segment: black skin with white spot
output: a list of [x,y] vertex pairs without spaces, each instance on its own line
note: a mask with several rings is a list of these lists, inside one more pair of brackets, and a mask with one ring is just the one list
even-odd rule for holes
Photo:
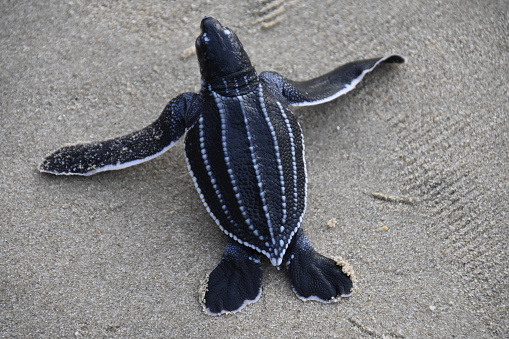
[[186,132],[185,147],[190,172],[203,203],[217,224],[230,238],[219,264],[210,275],[203,301],[206,311],[212,315],[235,312],[260,298],[262,280],[260,257],[265,256],[278,268],[284,264],[294,291],[300,299],[329,302],[351,295],[353,286],[350,278],[336,262],[316,252],[302,231],[301,224],[306,202],[306,176],[303,139],[300,126],[288,107],[320,104],[334,99],[352,90],[363,77],[381,63],[403,63],[404,59],[398,55],[352,62],[339,67],[329,73],[307,81],[292,81],[275,72],[257,74],[235,33],[212,18],[206,16],[201,23],[202,34],[195,40],[202,79],[201,93],[184,93],[171,100],[155,122],[143,129],[121,137],[95,143],[72,145],[61,148],[45,158],[39,169],[43,172],[59,175],[90,175],[103,171],[121,169],[147,161],[163,153],[174,145]]

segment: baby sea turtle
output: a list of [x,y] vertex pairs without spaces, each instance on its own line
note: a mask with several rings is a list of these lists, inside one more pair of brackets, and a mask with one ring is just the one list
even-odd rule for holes
[[352,90],[363,77],[381,63],[403,63],[404,59],[398,55],[352,62],[341,66],[326,74],[307,81],[292,81],[275,72],[263,72],[258,75],[236,34],[213,18],[205,17],[201,23],[201,34],[196,40],[196,48],[201,74],[201,93],[183,93],[169,102],[158,119],[145,128],[127,135],[101,142],[66,146],[49,155],[40,166],[40,171],[60,175],[90,175],[104,171],[121,169],[153,159],[171,148],[186,132],[185,149],[189,170],[198,192],[207,210],[217,224],[229,237],[224,253],[218,265],[209,276],[203,301],[206,311],[212,315],[237,311],[260,298],[262,283],[261,256],[265,255],[278,270],[282,265],[286,268],[293,290],[300,299],[332,302],[351,295],[353,286],[349,272],[342,267],[343,263],[326,257],[315,251],[302,230],[301,224],[306,204],[306,172],[303,137],[300,126],[288,106],[314,105],[330,101]]

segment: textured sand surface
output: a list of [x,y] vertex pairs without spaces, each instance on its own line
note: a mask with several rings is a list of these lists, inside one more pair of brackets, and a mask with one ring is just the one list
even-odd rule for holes
[[[369,1],[272,1],[265,5],[260,1],[182,1],[69,1],[3,1],[0,5],[0,338],[114,337],[328,337],[357,338],[489,338],[509,336],[509,196],[509,92],[509,1]],[[226,239],[203,208],[187,171],[181,143],[159,158],[132,168],[85,178],[42,175],[35,169],[45,155],[64,144],[105,139],[136,130],[152,122],[170,99],[183,92],[199,90],[199,68],[191,51],[203,15],[214,16],[238,34],[258,71],[275,70],[299,81],[324,73],[345,62],[397,52],[408,57],[408,64],[383,67],[368,75],[354,92],[322,106],[295,109],[304,131],[309,179],[309,196],[304,228],[316,248],[325,255],[340,256],[353,266],[357,281],[355,295],[336,304],[304,303],[295,297],[284,274],[264,262],[263,294],[259,301],[234,315],[215,318],[205,315],[199,303],[199,285],[220,259]]]

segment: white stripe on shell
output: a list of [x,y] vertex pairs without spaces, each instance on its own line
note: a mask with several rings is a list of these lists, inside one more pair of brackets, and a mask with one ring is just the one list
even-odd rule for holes
[[[220,96],[216,92],[212,92],[213,95],[216,101],[217,109],[218,107],[221,123],[221,141],[224,158],[231,184],[240,210],[246,224],[250,230],[254,230],[254,232],[258,232],[254,228],[250,219],[247,213],[247,209],[244,204],[240,190],[239,186],[237,184],[238,181],[234,172],[229,153],[228,149],[227,130],[227,115],[225,107],[222,102]],[[242,112],[245,110],[242,99],[239,98],[240,103]],[[219,189],[215,194],[220,194]],[[238,224],[234,226],[239,227]],[[229,219],[233,222],[229,216]]]
[[[258,93],[260,105],[265,116],[266,121],[268,125],[272,135],[274,143],[274,147],[278,169],[280,185],[281,187],[281,196],[282,202],[281,206],[282,210],[282,216],[281,225],[279,231],[281,234],[284,230],[284,226],[286,223],[287,212],[286,205],[286,189],[283,168],[281,160],[281,156],[278,142],[277,137],[275,131],[271,122],[266,108],[265,103],[262,84],[260,82],[259,87],[259,91]],[[285,120],[288,120],[284,112],[281,108],[279,101],[278,103],[282,115]],[[292,136],[290,142],[293,149],[293,143]],[[273,238],[273,242],[275,245],[275,239]],[[288,130],[291,135],[291,129]],[[294,152],[292,152],[292,156],[294,156]],[[284,246],[280,244],[280,247]],[[288,123],[287,126],[288,129]]]
[[[202,202],[206,209],[209,214],[213,219],[218,226],[221,227],[220,222],[212,212],[206,201],[201,189],[199,186],[197,179],[193,172],[188,158],[186,153],[186,161],[188,169],[189,172],[192,178],[192,180],[199,195]],[[201,115],[199,120],[202,125],[203,121],[203,117]],[[199,126],[200,130],[200,139],[202,138],[201,134],[201,126]],[[200,149],[201,147],[201,139],[200,141]]]
[[[214,97],[221,121],[221,141],[228,171],[230,175],[230,181],[232,181],[233,189],[237,194],[238,190],[238,186],[233,185],[234,176],[232,179],[232,171],[230,162],[227,160],[228,158],[226,136],[226,110],[220,97],[216,92],[211,92]],[[238,228],[239,226],[231,217],[230,211],[229,211],[220,189],[212,172],[206,171],[209,175],[210,181],[218,199],[224,214],[229,222],[233,225]],[[200,137],[204,137],[203,129],[204,127],[203,122],[203,118],[200,118]],[[200,146],[202,150],[202,155],[205,148],[204,142],[203,145],[200,138]],[[203,158],[205,165],[208,165],[208,159]],[[233,238],[237,240],[235,235]],[[239,203],[240,206],[240,200]]]
[[[285,122],[286,127],[288,130],[290,141],[290,145],[291,157],[292,167],[293,189],[293,199],[294,203],[293,212],[295,217],[297,210],[298,199],[297,182],[297,167],[296,156],[294,136],[291,126],[290,122],[282,104],[277,100],[277,104],[280,110],[282,116]],[[284,228],[282,225],[280,232],[284,232]],[[285,211],[286,213],[286,208]]]
[[380,59],[370,68],[365,70],[356,78],[352,82],[348,84],[344,84],[344,86],[341,90],[330,96],[325,98],[320,99],[313,101],[305,101],[294,103],[290,103],[290,105],[295,106],[305,106],[316,105],[331,101],[341,96],[354,89],[358,83],[362,80],[365,75],[373,70],[377,66],[382,62],[389,58],[393,57],[395,55],[390,55],[392,56],[387,56]]
[[228,84],[226,80],[226,79],[223,78],[222,80],[225,87],[225,93],[228,93]]
[[[276,132],[268,114],[267,107],[266,109],[265,103],[262,84],[260,82],[259,87],[258,97],[261,109],[270,132],[273,139],[274,155],[275,153],[278,170],[281,189],[281,195],[283,200],[287,199],[286,198],[285,193],[285,186],[283,170],[278,142]],[[272,244],[276,247],[281,246],[276,241],[275,234],[267,203],[263,200],[264,209],[268,223],[269,229],[271,236]],[[279,252],[277,248],[273,248],[273,252],[279,258],[271,258],[271,262],[274,266],[278,266],[281,264],[285,250]],[[283,207],[283,216],[286,217],[286,209],[287,208]],[[264,196],[262,194],[262,199],[264,200]]]
[[[293,209],[293,217],[297,217],[298,199],[298,175],[296,155],[295,142],[295,138],[290,122],[283,106],[278,100],[277,103],[278,107],[285,122],[286,127],[287,127],[290,139],[292,162],[293,194],[293,200],[294,204]],[[286,240],[286,245],[282,251],[281,257],[281,261],[293,237],[297,231],[300,227],[304,214],[306,206],[307,194],[307,174],[305,160],[304,163],[304,177],[305,181],[304,190],[304,208],[299,218],[298,222],[296,226],[292,231],[289,236]],[[301,133],[301,137],[303,149],[303,159],[305,159],[304,154],[304,146],[303,137]],[[285,227],[281,226],[280,231],[281,232],[285,231]],[[300,124],[297,123],[300,129]]]
[[198,184],[197,179],[193,172],[188,158],[186,154],[186,161],[188,169],[189,172],[192,178],[192,180],[199,195],[202,202],[210,216],[211,216],[217,225],[224,231],[224,230],[220,224],[220,222],[215,216],[212,212],[206,201],[201,189]]
[[[305,148],[304,137],[301,131],[300,139],[301,137],[302,147],[303,168],[304,174],[304,204],[303,210],[302,212],[299,219],[298,225],[295,230],[296,231],[300,226],[302,222],[303,217],[305,214],[307,203],[307,184],[308,186],[307,168],[305,158]],[[299,122],[297,120],[297,126],[298,124],[300,130],[302,131],[302,129]]]
[[237,81],[235,78],[234,83],[234,85],[237,97],[238,96],[240,95],[239,89],[239,86]]

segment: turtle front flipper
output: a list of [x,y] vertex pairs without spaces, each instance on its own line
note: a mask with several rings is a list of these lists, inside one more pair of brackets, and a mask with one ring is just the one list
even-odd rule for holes
[[158,119],[143,129],[124,136],[100,142],[73,145],[62,147],[45,158],[39,169],[42,172],[60,175],[80,175],[87,176],[103,171],[116,170],[132,166],[152,159],[160,155],[169,149],[178,141],[192,121],[197,112],[196,108],[191,107],[193,102],[197,95],[193,93],[183,93],[169,102]]
[[262,274],[260,258],[260,254],[238,243],[234,239],[229,239],[222,257],[219,263],[209,276],[206,285],[206,291],[202,301],[204,305],[206,312],[211,315],[220,315],[224,313],[234,313],[244,308],[247,304],[256,302],[260,298],[262,290]]
[[306,81],[293,81],[275,72],[261,72],[260,77],[268,87],[285,98],[291,106],[303,106],[321,104],[333,100],[355,88],[365,75],[370,72],[381,63],[402,63],[405,61],[403,57],[398,55],[393,55],[385,57],[351,62],[341,66],[328,73]]
[[286,254],[286,266],[292,287],[297,296],[303,300],[313,300],[327,303],[337,301],[339,297],[349,297],[353,292],[353,284],[351,278],[353,272],[349,271],[344,267],[345,263],[328,258],[320,254],[314,249],[301,229],[298,230]]

